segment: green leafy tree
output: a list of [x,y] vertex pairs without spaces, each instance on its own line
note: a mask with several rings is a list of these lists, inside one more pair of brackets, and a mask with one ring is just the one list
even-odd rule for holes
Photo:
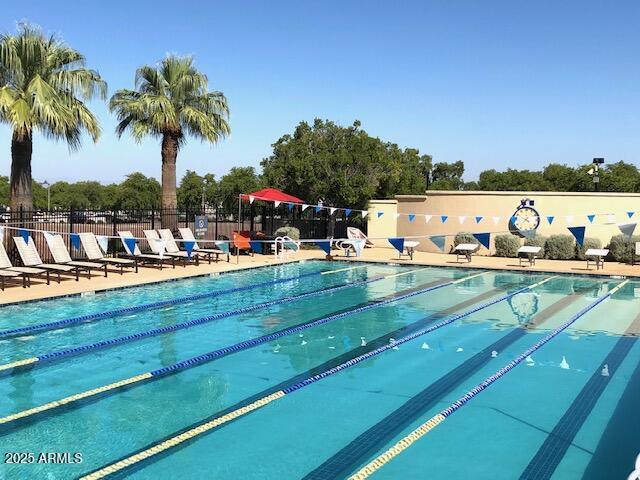
[[460,160],[453,163],[440,162],[433,165],[433,168],[431,172],[431,182],[429,186],[429,190],[462,190],[464,186],[463,176],[464,172],[464,162]]
[[160,201],[161,187],[158,181],[151,177],[147,177],[138,171],[127,176],[126,180],[119,185],[114,205],[115,208],[122,209],[136,209],[157,207]]
[[[206,76],[195,68],[191,57],[179,57],[170,54],[156,66],[142,66],[136,72],[136,90],[119,90],[110,99],[110,110],[115,112],[119,121],[116,131],[119,136],[129,129],[135,141],[140,141],[148,135],[161,139],[162,175],[162,208],[171,210],[177,208],[176,177],[176,161],[179,148],[184,144],[187,134],[204,141],[216,143],[231,132],[227,120],[229,111],[226,96],[221,92],[208,90],[208,81]],[[171,223],[164,227],[175,228],[175,216],[166,216]]]
[[204,178],[193,171],[187,169],[187,171],[181,180],[177,192],[178,205],[192,211],[201,207],[203,198],[205,185]]
[[10,198],[9,191],[10,191],[9,186],[9,178],[6,176],[0,176],[0,206],[5,207],[9,205],[9,196]]
[[54,36],[47,37],[37,28],[21,23],[17,35],[0,35],[0,120],[8,124],[12,130],[11,152],[10,203],[13,213],[22,208],[29,210],[33,208],[31,167],[34,131],[39,131],[47,138],[64,140],[72,150],[79,148],[82,133],[86,131],[96,142],[100,133],[99,122],[84,103],[96,96],[106,98],[107,86],[96,71],[85,68],[85,58],[77,51],[71,48]]
[[480,190],[517,191],[546,191],[550,190],[550,185],[544,178],[542,173],[540,172],[526,170],[508,169],[504,172],[498,172],[494,169],[481,172],[479,177],[478,186]]
[[261,179],[256,173],[254,167],[232,167],[228,173],[222,176],[217,186],[217,196],[218,202],[222,203],[223,207],[226,212],[234,212],[237,210],[238,196],[243,193],[249,193],[257,190],[261,188]]
[[640,173],[635,165],[621,161],[614,163],[605,165],[604,169],[600,169],[601,175],[600,190],[612,192],[636,192],[640,191]]

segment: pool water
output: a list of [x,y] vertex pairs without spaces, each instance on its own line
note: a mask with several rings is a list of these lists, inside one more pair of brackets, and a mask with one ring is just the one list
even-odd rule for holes
[[[169,479],[322,479],[348,478],[563,324],[576,320],[427,433],[371,474],[371,478],[576,479],[627,478],[640,451],[640,342],[640,282],[606,278],[426,267],[315,261],[290,264],[73,297],[0,307],[0,442],[4,463],[0,464],[0,478],[21,479],[78,478],[96,471],[108,478]],[[224,423],[166,448],[159,454],[135,456],[232,412],[242,412]],[[26,334],[2,334],[12,329],[83,317],[88,319],[57,327],[50,325]],[[40,453],[70,453],[59,463],[38,462]],[[277,399],[249,411],[244,407],[275,393]],[[128,458],[128,465],[108,472],[104,468]],[[129,307],[137,307],[134,312],[99,316]],[[33,461],[27,456],[5,456],[10,452],[34,453]],[[152,304],[174,299],[175,303],[159,307]],[[588,307],[613,291],[610,296],[587,311]],[[82,462],[73,463],[74,453],[81,454]],[[127,386],[113,383],[134,378]],[[163,326],[174,330],[153,333]]]

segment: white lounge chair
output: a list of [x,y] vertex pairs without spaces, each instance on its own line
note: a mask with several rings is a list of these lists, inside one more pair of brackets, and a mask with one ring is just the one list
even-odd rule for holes
[[[154,230],[142,230],[145,236],[153,253],[175,259],[181,261],[186,268],[187,261],[195,261],[198,265],[198,260],[197,256],[193,255],[190,258],[187,253],[179,250],[174,239],[172,247],[168,245],[166,240],[159,235],[158,231]],[[171,238],[173,241],[173,237],[171,234]]]
[[535,261],[538,255],[541,250],[541,246],[523,246],[518,249],[517,253],[519,260],[519,266],[523,266],[522,264],[524,260],[528,260],[529,266],[535,265]]
[[125,255],[119,254],[121,257],[138,260],[138,264],[147,265],[145,264],[151,263],[157,265],[161,270],[165,261],[170,261],[174,269],[175,267],[175,258],[157,254],[142,253],[136,243],[132,252],[125,239],[131,239],[135,238],[130,231],[119,231],[118,233],[122,242],[125,251]]
[[419,245],[420,241],[408,241],[408,240],[404,242],[403,251],[404,252],[399,252],[399,257],[400,259],[403,255],[408,256],[409,256],[411,260],[413,260],[413,256],[415,252],[415,248]]
[[373,242],[371,242],[365,234],[359,229],[355,227],[347,227],[347,235],[348,239],[355,240],[365,240],[365,248],[369,248],[374,246]]
[[99,245],[94,233],[89,232],[78,233],[85,254],[90,261],[101,262],[106,265],[110,265],[120,269],[120,273],[122,276],[124,268],[134,268],[135,272],[138,272],[137,259],[129,259],[105,257]]
[[596,249],[592,248],[585,251],[585,257],[587,261],[587,269],[589,269],[592,263],[596,268],[596,270],[604,268],[604,257],[608,256],[609,250],[607,249]]
[[62,273],[70,273],[75,275],[77,282],[79,279],[79,268],[67,265],[62,265],[43,263],[34,243],[33,239],[29,236],[26,242],[22,236],[13,238],[22,262],[25,267],[33,267],[47,270],[57,274],[57,282],[60,283]]
[[635,242],[635,250],[633,255],[632,256],[632,265],[635,265],[636,263],[636,258],[639,257],[640,257],[640,242]]
[[107,269],[107,265],[102,263],[82,261],[73,261],[68,251],[62,236],[58,234],[45,234],[45,240],[56,264],[72,266],[77,269],[77,274],[78,276],[80,271],[85,271],[90,279],[92,270],[102,270],[106,278],[108,274]]
[[[194,251],[196,251],[200,254],[207,257],[209,263],[211,263],[212,257],[215,254],[215,262],[219,261],[219,255],[226,255],[228,263],[230,260],[230,255],[227,243],[227,247],[226,252],[220,248],[200,248],[197,242],[193,246]],[[182,239],[190,241],[196,241],[195,237],[191,229],[189,228],[178,228]],[[216,247],[220,245],[216,243]]]
[[456,262],[459,262],[460,257],[464,258],[470,263],[471,261],[472,253],[476,251],[480,246],[477,244],[459,244],[453,249],[456,254]]
[[186,250],[181,250],[178,245],[173,234],[170,229],[161,229],[157,231],[159,232],[160,237],[165,243],[165,247],[168,254],[173,255],[178,255],[184,258],[188,261],[194,261],[198,266],[200,256],[198,252],[193,248],[190,257]]
[[5,283],[6,279],[11,278],[22,277],[22,285],[24,289],[31,284],[31,277],[37,275],[44,275],[46,279],[47,284],[49,284],[49,272],[44,269],[28,267],[14,267],[11,262],[8,256],[1,240],[0,241],[0,289],[5,290]]

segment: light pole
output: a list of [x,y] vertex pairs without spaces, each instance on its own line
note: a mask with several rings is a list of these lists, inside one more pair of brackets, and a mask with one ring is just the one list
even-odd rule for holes
[[50,211],[50,185],[48,181],[46,180],[45,179],[42,183],[42,186],[47,189],[47,211]]
[[604,158],[595,158],[594,157],[593,162],[594,168],[589,172],[593,175],[594,191],[598,192],[599,190],[599,184],[600,180],[599,175],[599,166],[603,164],[604,164]]

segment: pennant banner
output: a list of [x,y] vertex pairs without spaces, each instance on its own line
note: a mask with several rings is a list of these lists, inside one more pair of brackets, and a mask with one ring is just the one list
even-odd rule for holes
[[292,211],[294,207],[294,204],[290,203],[286,205],[288,206],[287,207],[289,211]]
[[330,215],[333,215],[337,209],[333,207],[331,207],[330,210]]
[[327,255],[330,255],[331,251],[331,242],[328,240],[323,240],[321,241],[316,241],[315,244],[321,248]]
[[637,223],[630,223],[626,224],[618,225],[618,227],[622,234],[628,237],[629,239],[632,236],[637,225]]
[[497,225],[500,221],[501,217],[497,216],[493,216],[492,219],[495,225]]
[[582,226],[577,226],[575,227],[568,227],[568,229],[571,233],[576,239],[577,243],[581,246],[583,245],[584,241],[586,227]]
[[430,219],[431,221],[432,215],[425,215],[424,217],[425,219],[425,223],[429,223]]
[[24,239],[25,243],[28,243],[29,237],[29,231],[25,229],[18,229],[18,234]]
[[588,219],[590,223],[594,223],[593,222],[595,218],[595,215],[591,214],[593,215],[587,215],[587,219]]
[[547,216],[547,220],[549,225],[551,225],[553,222],[555,217],[553,216]]
[[249,200],[250,204],[253,204],[255,200],[255,197],[251,196],[249,196]]
[[465,216],[459,216],[459,222],[460,224],[464,224],[465,221],[467,217]]
[[347,217],[351,214],[352,210],[350,209],[345,209],[345,217]]
[[368,214],[369,212],[365,210],[362,210],[361,213],[362,218],[365,218]]
[[187,253],[188,258],[191,258],[194,247],[196,242],[192,240],[187,240],[183,242],[185,249]]
[[155,247],[151,249],[155,251],[156,251],[161,258],[163,257],[165,252],[166,252],[166,241],[162,239],[158,238],[154,238],[156,239],[150,239],[149,242],[153,242],[154,246]]
[[70,236],[70,240],[71,244],[76,250],[80,250],[81,246],[80,236],[76,233],[71,233]]
[[316,206],[315,208],[315,212],[318,213],[322,210],[322,207],[320,206]]
[[475,219],[476,223],[478,224],[482,221],[483,217],[481,216],[476,216]]
[[263,246],[262,242],[250,240],[249,242],[250,246],[254,253],[257,253],[262,254],[263,250]]
[[390,237],[392,238],[388,238],[389,243],[397,250],[402,254],[404,250],[404,241],[405,241],[404,237]]
[[384,212],[377,212],[377,217],[379,218],[383,216],[384,214]]
[[415,218],[415,214],[409,214],[408,219],[409,217],[409,222],[413,222]]
[[474,233],[473,236],[479,242],[486,248],[489,249],[490,247],[490,233]]
[[443,224],[447,221],[448,217],[449,216],[443,215],[441,215],[441,221]]
[[632,216],[636,213],[632,211],[628,211],[627,213],[626,211],[628,218],[634,217]]
[[437,246],[440,251],[444,252],[445,244],[445,236],[443,235],[436,235],[438,236],[433,236],[429,237],[432,242]]
[[128,249],[131,254],[135,255],[136,242],[135,238],[129,237],[127,237],[123,239]]
[[281,204],[281,201],[274,201],[274,207],[278,208],[277,207]]
[[101,235],[96,235],[96,239],[99,246],[105,254],[108,250],[109,237]]
[[223,253],[228,254],[230,253],[229,243],[225,241],[216,241],[215,243],[216,247],[222,251]]
[[311,205],[305,204],[303,204],[301,210],[303,212]]
[[5,227],[4,226],[0,226],[0,242],[3,242],[4,240]]

